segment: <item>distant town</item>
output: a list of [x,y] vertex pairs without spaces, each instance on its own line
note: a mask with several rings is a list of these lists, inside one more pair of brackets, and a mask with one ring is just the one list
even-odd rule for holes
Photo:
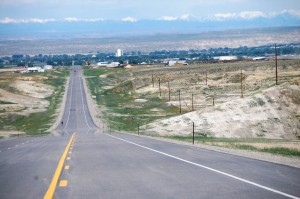
[[[51,55],[47,54],[29,55],[17,54],[10,56],[2,56],[0,59],[0,68],[11,67],[36,67],[28,71],[45,72],[44,68],[37,68],[46,65],[46,70],[54,66],[88,65],[93,65],[101,67],[123,67],[127,65],[154,65],[152,64],[170,66],[177,64],[186,65],[194,63],[213,62],[227,62],[249,60],[266,60],[273,59],[275,46],[273,45],[263,45],[265,46],[253,47],[225,48],[211,48],[207,50],[192,50],[168,51],[166,50],[150,52],[132,51],[126,51],[126,49],[118,49],[114,52],[108,53],[101,53],[103,52],[94,53],[67,55],[69,54]],[[293,44],[281,44],[276,46],[279,59],[298,59],[300,54],[300,44],[291,43]]]

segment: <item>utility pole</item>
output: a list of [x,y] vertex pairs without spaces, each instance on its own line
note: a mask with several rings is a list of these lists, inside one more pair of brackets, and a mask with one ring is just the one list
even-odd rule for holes
[[192,131],[193,137],[193,146],[194,144],[194,140],[195,136],[193,135],[195,135],[194,126],[194,121],[193,123],[193,133]]
[[241,98],[243,98],[243,74],[241,69],[241,75],[240,79],[241,83]]
[[152,84],[154,88],[154,82],[153,73],[152,75]]
[[207,68],[206,70],[206,86],[207,84],[208,75],[207,72]]
[[178,90],[179,94],[179,102],[180,114],[181,112],[181,103],[180,90]]
[[275,56],[275,60],[276,74],[276,85],[278,85],[278,73],[277,60],[277,48],[275,43],[274,50]]
[[170,95],[171,97],[170,89],[170,85],[168,80],[168,84],[169,96],[169,103],[170,101]]
[[193,98],[193,92],[192,94],[192,111],[194,111],[194,107]]
[[159,91],[161,97],[161,93],[160,82],[160,78],[158,79],[159,85]]

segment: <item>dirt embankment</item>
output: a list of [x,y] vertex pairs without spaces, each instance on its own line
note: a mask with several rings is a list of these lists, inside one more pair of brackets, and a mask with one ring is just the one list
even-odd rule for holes
[[284,84],[284,85],[273,87],[265,90],[261,93],[219,104],[213,107],[208,107],[199,111],[190,112],[188,113],[153,123],[145,126],[145,133],[149,134],[168,135],[190,135],[192,132],[192,122],[195,123],[197,133],[208,134],[209,136],[235,138],[233,137],[242,138],[256,137],[273,138],[282,138],[293,139],[297,138],[300,134],[300,89],[299,85],[294,85]]
[[10,90],[14,91],[9,91],[4,89],[0,89],[0,100],[8,104],[0,104],[1,115],[5,115],[9,113],[11,114],[28,115],[31,113],[43,111],[49,106],[49,101],[44,99],[52,94],[54,89],[51,86],[36,82],[37,81],[30,81],[18,80],[9,84]]
[[[11,117],[14,115],[18,115],[27,116],[33,113],[44,111],[46,110],[50,103],[46,98],[52,95],[54,91],[54,88],[48,85],[41,83],[41,79],[46,78],[41,76],[27,77],[15,77],[2,75],[0,81],[2,88],[0,88],[0,117],[4,118]],[[23,134],[25,133],[20,131],[16,131],[10,130],[0,131],[0,136],[7,137],[11,135]]]

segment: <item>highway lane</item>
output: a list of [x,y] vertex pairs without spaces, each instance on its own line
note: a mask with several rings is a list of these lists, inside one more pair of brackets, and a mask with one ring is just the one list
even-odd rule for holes
[[[74,143],[68,151],[64,166],[54,193],[54,198],[294,198],[300,197],[300,169],[282,165],[246,158],[213,151],[125,134],[102,132],[93,122],[87,106],[81,69],[77,67],[72,70],[63,120],[63,125],[59,125],[57,130],[62,135],[57,137],[49,136],[39,138],[12,150],[8,150],[0,153],[0,198],[42,198],[46,192],[57,169],[58,162],[68,143],[72,134],[76,132]],[[63,180],[64,184],[59,185]]]
[[[80,127],[77,127],[75,140],[71,160],[65,161],[69,168],[61,173],[61,179],[68,179],[68,187],[58,187],[55,193],[55,198],[286,198],[295,196],[300,197],[300,169],[231,155],[227,154],[150,139],[124,134],[115,134],[110,135],[106,132],[92,131],[95,127],[88,112],[86,100],[82,100],[82,87],[80,85],[83,78],[79,78],[79,84],[77,79],[73,79],[76,85],[71,92],[79,94],[74,97],[73,108],[79,111],[76,117],[69,121],[77,121]],[[79,68],[74,76],[81,76]],[[69,123],[72,129],[74,124]]]
[[[46,137],[34,138],[33,141],[26,142],[21,138],[22,142],[17,144],[9,150],[2,151],[0,154],[0,199],[10,198],[12,199],[23,198],[42,198],[47,190],[52,178],[57,165],[57,161],[68,139],[67,137],[56,137],[48,136]],[[14,142],[20,139],[13,139]]]
[[[300,191],[299,189],[300,181],[299,177],[300,173],[299,169],[281,165],[221,153],[202,149],[154,140],[121,134],[112,134],[112,137],[100,133],[95,135],[91,134],[85,135],[77,134],[72,153],[72,159],[66,163],[70,166],[70,170],[62,173],[62,179],[69,179],[69,187],[57,188],[56,198],[289,198],[275,192],[279,191],[300,197]],[[232,175],[243,180],[247,180],[260,185],[256,186],[234,178],[164,155],[115,138],[115,137],[127,140],[134,143],[198,164]],[[273,189],[272,191],[264,189],[261,185]]]

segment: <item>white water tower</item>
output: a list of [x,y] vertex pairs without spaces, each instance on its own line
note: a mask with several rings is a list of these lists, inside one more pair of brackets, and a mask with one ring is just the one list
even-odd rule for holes
[[123,51],[121,49],[117,49],[116,56],[116,57],[120,57],[123,56]]

